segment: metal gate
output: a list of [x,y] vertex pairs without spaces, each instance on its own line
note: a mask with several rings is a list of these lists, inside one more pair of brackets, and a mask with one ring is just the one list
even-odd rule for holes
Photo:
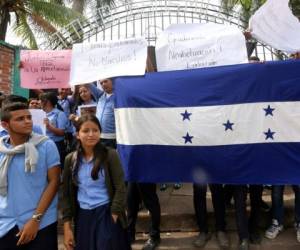
[[[103,41],[143,36],[147,39],[149,46],[155,46],[158,34],[171,24],[186,23],[206,23],[211,22],[219,24],[225,24],[234,25],[242,30],[246,29],[244,20],[241,17],[238,12],[227,13],[221,6],[209,3],[208,1],[190,0],[128,0],[126,1],[117,1],[114,7],[95,8],[94,6],[90,6],[90,12],[84,20],[77,19],[73,21],[63,29],[56,33],[46,42],[40,44],[40,48],[45,49],[56,49],[71,48],[73,43],[84,42],[88,42]],[[257,56],[262,60],[274,60],[280,57],[285,56],[270,47],[255,41],[250,41],[249,45],[255,45],[253,54]]]

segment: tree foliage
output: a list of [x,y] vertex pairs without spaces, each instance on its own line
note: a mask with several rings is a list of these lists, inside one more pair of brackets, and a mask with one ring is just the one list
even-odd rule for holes
[[[77,12],[65,6],[63,0],[0,0],[0,40],[5,40],[8,24],[13,20],[12,25],[12,29],[18,36],[22,38],[25,45],[33,49],[37,49],[37,38],[41,36],[44,39],[51,36],[54,33],[74,19],[81,18],[81,15]],[[14,20],[10,18],[12,14],[16,15]]]

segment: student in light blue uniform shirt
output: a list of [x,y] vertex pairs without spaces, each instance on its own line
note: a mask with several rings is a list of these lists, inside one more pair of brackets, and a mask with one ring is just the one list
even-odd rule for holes
[[[60,154],[61,159],[60,157],[62,164],[63,162],[66,154],[65,149],[64,137],[68,124],[68,120],[64,112],[55,107],[61,107],[57,105],[58,103],[58,99],[55,93],[49,92],[45,93],[41,93],[40,97],[42,109],[46,112],[46,117],[44,121],[46,128],[46,135],[52,140],[53,140],[57,147]],[[63,168],[63,163],[62,166]]]
[[[101,127],[97,118],[93,115],[83,115],[78,119],[76,130],[76,136],[78,140],[78,146],[76,151],[71,153],[66,157],[63,186],[63,202],[64,242],[67,249],[73,249],[76,241],[76,250],[131,250],[126,229],[126,222],[125,207],[126,191],[123,172],[116,150],[107,148],[100,143]],[[75,231],[73,234],[72,225],[72,220],[75,225]]]
[[115,127],[114,104],[114,99],[113,86],[112,79],[103,79],[105,80],[101,80],[101,85],[103,89],[104,92],[98,101],[96,115],[100,123],[102,128],[101,139],[101,143],[102,143],[106,146],[116,148],[116,136]]
[[[27,250],[35,249],[52,250],[57,250],[57,192],[59,184],[60,164],[58,151],[54,143],[46,137],[41,135],[32,134],[32,124],[31,115],[25,103],[12,103],[2,108],[1,115],[1,124],[5,128],[9,135],[0,138],[0,161],[2,161],[0,175],[0,249],[18,250],[22,246]],[[8,157],[8,152],[12,158],[7,165],[3,160]],[[30,159],[30,162],[25,165],[25,159]],[[37,150],[37,156],[31,153]]]

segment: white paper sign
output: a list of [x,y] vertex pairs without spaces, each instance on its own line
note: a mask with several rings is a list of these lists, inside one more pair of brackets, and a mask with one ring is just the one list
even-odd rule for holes
[[253,37],[262,42],[271,46],[272,47],[285,52],[291,53],[300,52],[300,23],[298,19],[294,16],[291,10],[288,5],[289,0],[269,0],[262,6],[261,6],[251,18],[249,22],[249,29]]
[[237,27],[208,23],[206,24],[178,24],[170,26],[159,36],[156,47],[156,58],[158,71],[180,70],[187,69],[226,65],[244,63],[248,61],[244,35],[242,33]]
[[33,124],[39,126],[41,128],[44,135],[46,134],[46,128],[44,122],[45,117],[46,119],[46,113],[41,109],[29,109],[30,113],[31,113],[32,117]]
[[98,80],[118,76],[141,75],[145,74],[147,51],[147,41],[143,38],[133,38],[135,39],[130,39],[106,42],[105,41],[96,43],[84,44],[86,43],[76,44],[73,45],[70,77],[70,84],[74,85],[92,82]]
[[87,105],[82,105],[78,106],[78,109],[79,113],[78,111],[79,116],[81,116],[87,114],[91,114],[96,115],[96,113],[97,105],[95,104],[91,104]]

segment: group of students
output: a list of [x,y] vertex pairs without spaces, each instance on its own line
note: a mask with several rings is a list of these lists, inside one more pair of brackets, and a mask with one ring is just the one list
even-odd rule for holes
[[[57,240],[58,190],[62,179],[63,180],[62,189],[62,209],[64,225],[64,241],[67,249],[101,249],[108,250],[113,249],[126,250],[131,248],[127,232],[127,220],[125,212],[126,200],[126,190],[123,171],[116,150],[105,146],[102,139],[103,129],[97,117],[92,114],[85,114],[77,117],[72,124],[72,132],[76,139],[76,144],[72,152],[65,158],[65,135],[68,125],[68,117],[58,103],[62,98],[51,93],[47,92],[39,95],[39,101],[35,100],[35,108],[41,108],[47,113],[44,122],[46,129],[46,136],[42,133],[40,128],[32,123],[32,117],[27,100],[19,96],[10,95],[1,98],[1,127],[0,150],[0,250],[12,249],[33,250],[47,249],[52,250],[58,249]],[[105,91],[101,95],[103,102],[98,101],[96,105],[108,105],[108,99],[114,95]],[[108,110],[97,110],[103,116],[99,119],[105,120]],[[106,143],[116,145],[112,134],[110,138],[106,138]],[[84,95],[81,85],[78,89],[81,100]],[[61,162],[65,163],[63,169]]]

